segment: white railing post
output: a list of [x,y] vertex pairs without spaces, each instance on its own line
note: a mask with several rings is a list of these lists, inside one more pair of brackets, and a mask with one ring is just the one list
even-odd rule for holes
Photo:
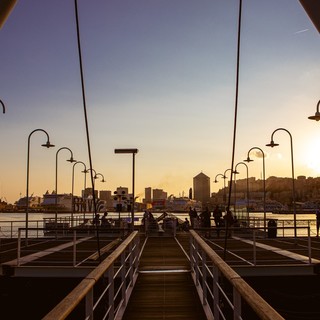
[[311,241],[310,230],[310,226],[308,226],[308,250],[309,264],[313,263],[312,262],[311,253]]
[[112,265],[107,272],[108,282],[110,285],[108,293],[109,293],[108,296],[109,314],[109,320],[114,320],[114,311],[115,313],[114,306],[114,278],[113,280],[114,274],[114,266]]
[[13,221],[11,221],[11,239],[13,236]]
[[124,251],[121,255],[121,281],[122,285],[121,292],[123,303],[123,307],[125,307],[127,303],[126,298],[126,279],[125,277],[126,275],[125,254],[126,251]]
[[233,299],[234,311],[234,315],[233,319],[235,320],[239,320],[242,319],[241,316],[241,296],[239,292],[237,291],[235,287],[233,287]]
[[76,246],[76,230],[74,230],[73,233],[73,267],[77,266],[76,265],[76,249],[77,251]]
[[21,230],[19,227],[18,232],[18,238],[17,253],[17,265],[19,268],[20,264],[21,250]]
[[204,250],[203,249],[201,253],[202,259],[202,287],[203,295],[202,304],[205,305],[207,304],[207,288],[206,284],[207,280],[206,277],[207,279],[206,259],[206,254]]
[[253,261],[255,267],[256,265],[256,229],[253,229]]
[[196,285],[199,285],[199,267],[198,269],[199,263],[199,249],[198,242],[195,242],[194,253],[194,257],[195,259],[194,264],[194,268],[196,272]]
[[129,245],[129,255],[130,253],[129,262],[129,268],[130,272],[129,273],[129,277],[130,281],[129,282],[131,288],[133,285],[133,280],[134,266],[133,262],[135,257],[134,256],[135,250],[132,248],[134,248],[134,244],[132,241]]
[[194,239],[192,235],[190,233],[189,243],[190,241],[190,259],[191,267],[191,271],[194,271]]
[[218,267],[214,266],[213,267],[213,308],[214,318],[215,320],[219,320],[220,318],[219,307],[220,309],[219,285],[218,287],[219,281],[219,271]]
[[91,289],[87,294],[85,300],[85,305],[86,319],[91,320],[93,320],[93,288],[91,288]]

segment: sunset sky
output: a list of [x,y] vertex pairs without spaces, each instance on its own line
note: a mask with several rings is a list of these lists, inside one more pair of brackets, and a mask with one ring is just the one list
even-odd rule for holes
[[[186,196],[193,183],[193,177],[202,172],[211,177],[211,191],[216,191],[223,186],[223,180],[213,184],[215,176],[231,166],[234,111],[238,13],[239,0],[78,0],[81,38],[93,168],[104,175],[106,183],[97,182],[96,189],[113,191],[119,186],[127,186],[131,192],[132,155],[114,154],[114,148],[139,148],[136,158],[136,194],[144,198],[144,187],[161,188],[170,194]],[[26,194],[26,164],[28,135],[38,127],[47,131],[55,148],[46,149],[40,146],[47,141],[45,135],[38,131],[31,137],[30,166],[30,194],[40,195],[55,188],[55,167],[56,151],[62,147],[71,148],[75,158],[89,165],[78,58],[74,5],[74,0],[20,0],[0,32],[0,98],[6,105],[6,114],[0,114],[1,146],[0,197],[12,203]],[[308,120],[308,116],[313,115],[320,97],[320,36],[298,0],[243,0],[238,117],[235,164],[245,159],[250,148],[256,146],[266,152],[266,176],[291,177],[291,156],[289,135],[283,131],[276,132],[274,139],[280,146],[272,149],[265,146],[276,128],[285,128],[291,132],[293,140],[295,175],[320,177],[320,123]],[[67,150],[59,152],[58,193],[71,193],[71,181],[72,165],[65,161],[71,156]],[[262,177],[262,161],[252,155],[255,162],[249,163],[249,176]],[[75,172],[75,194],[79,194],[83,186],[82,166],[77,164]],[[245,169],[239,165],[237,179],[246,178]]]

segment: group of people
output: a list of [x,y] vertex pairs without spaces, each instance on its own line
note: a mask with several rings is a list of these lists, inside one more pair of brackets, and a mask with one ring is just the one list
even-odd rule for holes
[[100,220],[100,215],[98,212],[95,216],[93,220],[93,225],[96,226],[100,226],[105,228],[110,227],[112,223],[111,224],[111,219],[107,219],[108,213],[106,210]]
[[[227,226],[228,228],[233,226],[235,224],[236,220],[231,211],[229,209],[223,216],[221,208],[217,205],[214,209],[212,213],[212,218],[213,216],[218,238],[220,235],[220,229]],[[199,227],[202,228],[210,228],[211,226],[211,213],[207,207],[198,215],[197,211],[193,208],[189,207],[189,216],[191,223],[191,228]],[[230,230],[229,228],[228,234],[230,235]]]

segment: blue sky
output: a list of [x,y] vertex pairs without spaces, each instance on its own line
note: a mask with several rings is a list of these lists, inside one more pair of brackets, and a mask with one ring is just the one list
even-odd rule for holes
[[[235,86],[238,0],[113,0],[78,0],[79,15],[90,135],[94,170],[103,174],[107,183],[97,183],[97,189],[115,190],[117,186],[128,186],[131,190],[131,155],[114,155],[114,148],[130,147],[140,149],[136,159],[136,193],[143,197],[144,187],[163,188],[170,194],[187,194],[194,176],[202,171],[213,180],[216,174],[224,172],[231,164]],[[39,132],[32,136],[30,159],[30,193],[40,195],[47,190],[52,191],[55,185],[55,151],[64,146],[71,148],[75,158],[88,164],[88,160],[75,27],[74,0],[29,0],[19,1],[0,33],[0,98],[6,105],[6,114],[0,116],[1,136],[0,196],[12,202],[26,193],[26,159],[28,134],[38,127],[47,131],[56,148],[47,150],[40,147],[46,137]],[[277,132],[274,139],[281,145],[273,150],[265,146],[275,128],[284,127],[293,135],[295,175],[320,176],[320,124],[306,119],[314,112],[320,97],[320,36],[297,0],[243,0],[238,126],[235,162],[243,161],[251,147],[258,146],[267,154],[265,175],[291,176],[291,160],[289,136],[282,132]],[[59,152],[58,192],[71,192],[71,165],[65,161],[69,156],[68,151]],[[262,161],[257,159],[249,166],[249,175],[261,178]],[[75,177],[75,192],[79,193],[84,183],[78,165]],[[212,192],[223,186],[223,182],[212,184]],[[239,168],[241,172],[237,178],[245,178],[245,172]]]

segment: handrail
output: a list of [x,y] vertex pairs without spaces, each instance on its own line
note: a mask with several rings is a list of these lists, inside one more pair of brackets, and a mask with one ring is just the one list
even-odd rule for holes
[[105,259],[78,284],[72,291],[43,318],[43,320],[61,320],[66,318],[77,306],[86,296],[91,294],[94,286],[97,282],[109,269],[113,267],[114,262],[121,256],[136,237],[138,233],[137,231],[134,231],[121,243],[117,249],[113,252]]
[[284,320],[284,318],[265,301],[253,288],[244,281],[239,274],[238,274],[216,253],[214,251],[194,230],[190,230],[190,234],[209,259],[238,292],[241,296],[255,312],[259,317],[260,319],[267,320]]

